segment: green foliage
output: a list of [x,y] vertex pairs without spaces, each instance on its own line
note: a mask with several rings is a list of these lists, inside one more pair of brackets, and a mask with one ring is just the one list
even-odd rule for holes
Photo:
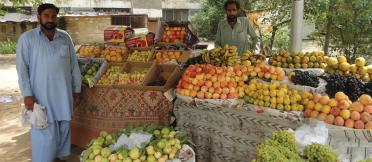
[[327,25],[330,25],[330,31],[328,31],[330,36],[330,47],[332,51],[337,51],[345,55],[349,59],[347,60],[353,61],[356,57],[361,56],[367,57],[372,55],[372,50],[371,46],[372,42],[372,7],[369,0],[314,0],[318,2],[316,2],[311,4],[307,10],[309,17],[309,19],[316,23],[317,29],[314,35],[319,41],[323,43],[324,41],[322,36],[327,33]]
[[360,162],[372,162],[372,158],[369,158],[369,159],[357,161]]
[[200,2],[202,7],[192,19],[194,25],[197,30],[199,36],[204,37],[211,39],[215,38],[215,35],[217,31],[219,21],[223,19],[225,11],[224,12],[223,5],[225,1],[226,0],[201,0]]
[[338,161],[337,156],[330,148],[324,145],[316,143],[313,143],[310,145],[305,146],[304,151],[305,156],[306,156],[308,161],[311,162],[336,162]]
[[15,54],[16,50],[16,42],[12,41],[8,39],[6,41],[2,42],[0,42],[0,54]]
[[[276,49],[283,49],[287,50],[288,49],[289,39],[290,41],[289,31],[288,27],[284,27],[286,28],[281,28],[276,31],[276,34],[274,38],[274,43],[273,41],[272,47]],[[265,46],[267,46],[271,44],[272,34],[271,32],[266,32],[262,33],[262,41]]]

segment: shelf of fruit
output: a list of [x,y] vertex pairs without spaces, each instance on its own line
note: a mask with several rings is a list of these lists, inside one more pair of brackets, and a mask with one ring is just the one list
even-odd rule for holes
[[152,56],[152,51],[150,50],[134,50],[128,57],[127,61],[138,62],[149,62]]
[[79,49],[77,53],[82,57],[92,57],[99,56],[101,52],[103,49],[103,47],[95,45],[82,45]]
[[[128,128],[120,130],[112,134],[108,134],[108,133],[104,131],[100,132],[100,136],[92,140],[87,149],[82,152],[80,161],[85,162],[132,162],[166,162],[167,160],[171,160],[178,159],[179,155],[184,144],[190,144],[190,142],[186,139],[186,135],[178,131],[171,127],[163,127],[151,125],[147,125],[143,126],[133,127],[129,126]],[[139,144],[137,142],[139,141],[130,140],[141,135],[148,136],[150,135],[150,141],[148,142],[144,141]],[[122,141],[119,144],[120,138],[130,137],[126,141]],[[133,143],[138,145],[131,146],[127,143]]]
[[283,50],[279,50],[278,52],[273,54],[271,58],[269,60],[269,64],[275,66],[285,68],[302,68],[306,69],[307,68],[320,68],[324,69],[326,66],[326,61],[328,57],[323,55],[325,54],[321,51],[316,51],[309,53],[301,53],[303,52],[295,53],[291,53],[287,51]]
[[339,126],[344,126],[348,128],[363,129],[372,129],[372,100],[371,96],[364,94],[359,97],[358,101],[352,103],[348,96],[341,92],[337,92],[334,99],[327,96],[322,96],[318,94],[314,95],[314,98],[306,103],[305,108],[304,117],[309,118],[315,118],[324,121],[329,124]]
[[101,85],[105,86],[110,85],[138,85],[142,84],[144,80],[147,73],[148,73],[148,69],[140,71],[125,72],[122,66],[114,65],[112,66],[110,66],[107,70],[101,77],[97,84],[97,85]]
[[112,62],[121,62],[125,61],[128,56],[128,53],[126,48],[110,47],[106,47],[100,54],[100,58],[106,59],[107,61]]
[[186,38],[187,31],[186,27],[165,27],[163,31],[162,37],[161,41],[167,43],[183,43],[185,38]]
[[245,94],[242,98],[248,103],[256,105],[270,108],[279,110],[292,111],[304,111],[304,102],[312,98],[312,93],[306,91],[304,92],[288,87],[288,85],[284,83],[274,82],[265,82],[254,79],[249,82],[249,85],[244,86],[244,90]]
[[356,58],[355,63],[353,64],[347,62],[347,60],[345,56],[339,56],[336,58],[328,58],[327,61],[327,67],[325,68],[325,72],[330,74],[334,74],[355,75],[357,79],[361,79],[366,82],[370,81],[372,77],[372,65],[370,65],[366,66],[366,60],[362,57],[360,57]]

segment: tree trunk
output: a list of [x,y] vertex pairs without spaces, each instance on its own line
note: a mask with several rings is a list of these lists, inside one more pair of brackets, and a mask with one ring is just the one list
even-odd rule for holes
[[328,8],[327,19],[326,32],[324,44],[323,49],[325,54],[327,55],[329,51],[329,46],[331,33],[332,25],[332,20],[330,14],[332,14],[334,5],[332,4],[334,4],[334,0],[331,0]]

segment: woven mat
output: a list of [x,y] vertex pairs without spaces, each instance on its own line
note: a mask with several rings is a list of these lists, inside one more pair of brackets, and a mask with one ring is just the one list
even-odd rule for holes
[[180,130],[186,132],[188,135],[196,145],[196,149],[197,161],[202,162],[240,162],[251,161],[254,157],[256,145],[262,143],[266,137],[270,136],[273,131],[278,130],[286,130],[289,128],[296,129],[301,123],[301,121],[281,118],[273,118],[271,114],[267,111],[261,113],[257,113],[254,108],[249,108],[250,105],[243,105],[243,107],[239,109],[224,108],[218,107],[202,107],[189,104],[180,100],[176,100],[174,109],[177,120],[177,125]]

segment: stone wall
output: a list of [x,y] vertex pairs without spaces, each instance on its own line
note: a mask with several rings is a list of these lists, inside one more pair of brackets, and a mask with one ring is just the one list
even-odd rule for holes
[[104,37],[103,33],[105,28],[111,26],[111,17],[109,16],[67,16],[65,17],[66,23],[66,30],[71,36],[75,44],[93,43],[98,42],[103,42],[103,37]]
[[4,41],[8,39],[13,41],[17,41],[19,36],[24,32],[33,28],[37,27],[38,22],[0,22],[0,42]]

